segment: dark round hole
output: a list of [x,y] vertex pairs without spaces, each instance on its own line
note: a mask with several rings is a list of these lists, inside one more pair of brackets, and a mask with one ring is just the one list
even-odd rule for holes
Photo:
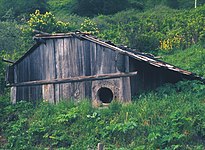
[[113,95],[112,91],[108,88],[101,88],[98,90],[98,94],[97,92],[100,101],[102,101],[104,103],[110,103],[113,99]]

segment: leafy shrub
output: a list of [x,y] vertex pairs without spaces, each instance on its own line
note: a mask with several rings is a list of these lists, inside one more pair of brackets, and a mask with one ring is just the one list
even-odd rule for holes
[[172,64],[174,64],[179,67],[186,69],[195,73],[201,76],[205,77],[205,64],[202,62],[205,62],[205,50],[203,46],[198,44],[199,45],[195,45],[189,48],[184,51],[179,50],[169,54],[167,54],[163,56],[163,60]]
[[3,148],[16,149],[16,148],[27,149],[59,148],[64,149],[95,149],[98,142],[104,143],[106,148],[111,149],[186,149],[204,149],[205,131],[204,121],[205,107],[204,103],[205,93],[205,86],[199,82],[195,81],[184,81],[173,85],[169,84],[154,91],[142,95],[137,98],[130,104],[125,105],[117,102],[112,102],[108,108],[92,108],[91,104],[88,99],[80,102],[68,101],[63,101],[56,105],[43,102],[35,108],[30,103],[24,102],[20,102],[15,105],[8,104],[8,97],[0,97],[1,111],[1,131],[9,142]]
[[81,29],[81,31],[89,33],[94,35],[99,33],[99,31],[95,22],[92,21],[88,18],[89,19],[85,19],[83,23],[81,23],[80,31]]
[[21,19],[24,15],[29,14],[36,10],[37,9],[42,10],[40,11],[45,12],[47,9],[47,4],[45,0],[40,0],[42,1],[36,0],[29,0],[31,1],[23,0],[10,0],[12,1],[1,0],[0,3],[0,7],[1,11],[0,14],[0,19],[2,19],[1,17],[4,16],[9,9],[12,9],[13,13],[15,18],[19,18],[17,17],[22,16],[20,17]]
[[41,31],[50,33],[55,32],[67,32],[71,30],[72,28],[69,23],[65,23],[61,21],[57,21],[54,16],[51,12],[46,12],[45,14],[41,14],[39,10],[36,10],[34,14],[31,14],[31,18],[29,19],[28,24],[31,29],[33,29]]
[[204,37],[204,15],[205,5],[201,6],[196,9],[186,10],[175,10],[165,7],[159,6],[154,9],[141,13],[137,11],[133,10],[126,11],[118,13],[112,16],[100,16],[93,19],[97,22],[100,32],[99,36],[105,39],[110,40],[118,44],[122,44],[127,45],[141,51],[152,51],[152,52],[157,50],[168,51],[179,49],[185,49],[201,41],[203,41]]
[[0,51],[4,50],[9,53],[10,51],[11,53],[15,50],[21,50],[25,47],[22,47],[22,45],[23,41],[21,37],[22,37],[22,33],[20,29],[20,26],[15,22],[0,22]]

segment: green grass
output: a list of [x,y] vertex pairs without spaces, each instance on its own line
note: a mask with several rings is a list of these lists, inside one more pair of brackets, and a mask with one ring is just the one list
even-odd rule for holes
[[132,103],[128,104],[123,104],[114,102],[107,108],[93,108],[89,100],[83,100],[78,103],[71,101],[65,101],[55,105],[50,104],[43,102],[35,108],[30,103],[24,102],[20,102],[15,105],[9,105],[7,97],[1,97],[1,123],[1,134],[7,139],[7,143],[0,148],[17,149],[42,149],[46,148],[77,149],[82,149],[95,148],[98,142],[104,143],[107,149],[194,149],[205,149],[205,121],[205,85],[192,81],[185,81],[174,85],[166,85],[151,92],[143,94],[138,98],[134,99]]
[[205,47],[204,47],[201,45],[195,45],[185,50],[183,50],[173,51],[171,54],[167,54],[163,56],[163,60],[170,63],[175,65],[184,69],[186,69],[195,73],[201,76],[205,77]]

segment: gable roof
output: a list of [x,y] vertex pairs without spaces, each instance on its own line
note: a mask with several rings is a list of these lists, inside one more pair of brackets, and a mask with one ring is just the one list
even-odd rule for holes
[[35,45],[30,48],[23,56],[16,61],[13,65],[17,64],[22,60],[28,55],[32,52],[42,43],[43,43],[43,40],[49,39],[64,38],[75,37],[81,39],[87,40],[91,42],[95,43],[108,48],[119,53],[126,55],[140,61],[142,61],[156,67],[162,68],[176,72],[177,72],[188,77],[190,78],[188,79],[199,80],[205,83],[205,78],[198,76],[194,73],[180,68],[165,62],[160,60],[156,59],[153,55],[135,51],[135,50],[128,48],[124,46],[117,46],[111,42],[109,41],[104,41],[97,38],[88,34],[79,32],[75,32],[73,33],[67,33],[47,34],[38,34],[33,38],[37,41]]

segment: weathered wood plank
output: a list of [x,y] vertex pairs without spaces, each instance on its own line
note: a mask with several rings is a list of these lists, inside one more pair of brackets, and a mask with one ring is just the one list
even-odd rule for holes
[[130,77],[123,77],[122,76],[120,85],[121,93],[120,100],[122,100],[124,102],[130,102],[131,100],[131,88],[130,81]]
[[41,80],[45,80],[46,78],[45,63],[45,48],[46,48],[44,44],[41,44],[39,49],[40,55],[40,60],[41,64],[40,67],[41,69],[39,70],[42,70],[38,73],[42,74],[39,76],[41,76]]
[[98,143],[97,148],[97,150],[104,150],[104,145],[102,143]]
[[87,76],[90,76],[91,74],[91,61],[89,60],[91,60],[90,56],[91,58],[90,42],[86,41],[84,41],[84,46],[83,44],[84,50],[84,56],[83,54],[84,60],[84,64],[85,74],[83,75]]
[[[70,76],[71,69],[69,68],[70,64],[70,60],[72,59],[72,57],[70,58],[70,50],[71,48],[70,43],[71,39],[69,38],[65,38],[63,42],[63,48],[61,48],[62,52],[62,78],[69,78]],[[60,87],[60,99],[64,99],[68,98],[71,88],[70,89],[70,84],[61,84]]]
[[121,78],[117,78],[115,79],[110,79],[98,80],[92,81],[92,89],[91,87],[92,91],[92,101],[94,106],[100,106],[102,104],[102,100],[99,96],[99,90],[103,88],[107,88],[112,91],[113,96],[112,100],[121,100],[121,97],[119,97],[123,94],[121,94],[123,89],[122,89],[120,85],[121,83]]
[[16,91],[17,93],[17,87],[11,87],[11,94],[10,92],[11,102],[14,104],[16,104],[17,100],[16,98],[17,94]]
[[56,78],[62,78],[62,73],[64,68],[63,63],[63,61],[66,61],[63,59],[64,55],[63,57],[64,45],[64,39],[56,39],[55,42],[55,51],[56,67]]
[[60,97],[61,93],[60,92],[60,84],[56,84],[54,85],[55,87],[55,101],[56,103],[60,102]]
[[91,75],[96,75],[97,73],[96,64],[97,66],[96,53],[96,48],[97,44],[95,43],[90,42],[90,54],[91,68]]
[[47,61],[47,66],[48,72],[46,72],[47,76],[47,79],[54,79],[55,77],[55,63],[54,48],[54,44],[53,40],[48,40],[47,47],[47,49],[46,49],[48,53],[47,58],[49,60],[45,60]]
[[43,85],[48,84],[63,83],[76,82],[89,81],[98,80],[109,79],[123,77],[128,77],[137,75],[137,72],[131,72],[127,73],[121,73],[105,74],[100,74],[92,76],[84,76],[74,77],[62,79],[45,80],[36,81],[24,82],[15,84],[7,85],[10,86],[26,86]]
[[54,90],[54,84],[46,84],[48,85],[44,85],[42,86],[42,90],[43,100],[48,101],[51,103],[55,103]]

